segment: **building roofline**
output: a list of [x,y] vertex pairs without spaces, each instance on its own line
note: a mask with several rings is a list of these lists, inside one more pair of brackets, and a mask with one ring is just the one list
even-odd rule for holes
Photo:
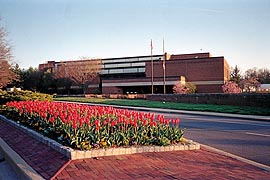
[[[128,56],[124,57],[110,58],[101,58],[101,60],[110,60],[121,59],[125,59],[140,58],[151,57],[151,55],[146,55],[142,56]],[[158,54],[160,55],[152,55],[152,57],[156,57],[163,56],[163,54]]]
[[[92,60],[110,60],[125,59],[142,58],[151,57],[151,55],[144,55],[142,56],[127,56],[123,57],[109,58],[102,58],[84,59],[71,60],[57,61],[51,61],[51,60],[46,62],[38,65],[44,65],[50,63],[58,64],[72,62],[82,62]],[[185,58],[171,58],[167,60],[173,60],[171,61],[178,60],[188,60],[201,59],[205,59],[224,58],[225,60],[224,56],[214,56],[213,58],[209,52],[202,52],[200,53],[194,53],[176,54],[172,54],[170,55],[171,57],[176,56],[186,56],[184,55],[190,56],[195,55],[193,56],[200,55],[209,55],[209,57],[203,57]],[[159,57],[165,55],[163,54],[155,54],[157,55],[152,55],[152,57]]]

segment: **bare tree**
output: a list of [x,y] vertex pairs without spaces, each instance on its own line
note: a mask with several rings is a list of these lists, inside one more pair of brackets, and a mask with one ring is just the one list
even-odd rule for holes
[[254,67],[254,68],[246,70],[244,75],[244,79],[257,78],[258,76],[258,68]]
[[259,81],[258,82],[258,78],[254,77],[250,77],[252,78],[246,79],[241,80],[239,84],[241,88],[243,91],[244,92],[256,92],[257,90],[260,86],[261,85]]
[[270,73],[269,69],[265,68],[263,68],[259,69],[255,67],[251,69],[247,69],[249,70],[245,71],[244,78],[247,79],[253,78],[257,78],[257,79],[261,84],[268,83],[270,78]]
[[53,70],[54,77],[57,79],[68,79],[72,80],[73,84],[76,85],[81,86],[82,89],[84,94],[88,86],[91,82],[99,73],[101,69],[101,64],[102,64],[100,59],[92,59],[85,57],[81,57],[82,60],[72,61],[68,61],[62,62],[56,65]]
[[258,72],[258,78],[261,84],[269,84],[270,82],[270,70],[267,68],[262,68],[264,69],[259,69]]
[[12,70],[11,64],[12,55],[11,51],[11,47],[6,39],[7,34],[4,28],[2,27],[0,27],[0,75],[0,88],[2,88],[4,87],[16,77],[15,73]]

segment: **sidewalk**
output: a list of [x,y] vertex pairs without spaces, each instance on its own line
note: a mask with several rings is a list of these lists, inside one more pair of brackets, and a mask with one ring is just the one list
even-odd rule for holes
[[19,178],[17,174],[15,173],[9,164],[5,159],[3,156],[1,150],[0,152],[0,180],[19,180]]
[[[21,166],[23,163],[16,164],[16,159],[12,156],[8,158],[15,161],[16,170],[21,178],[39,177],[46,179],[132,179],[216,179],[270,179],[270,172],[261,169],[246,163],[204,148],[194,151],[177,151],[171,152],[145,153],[129,155],[110,156],[99,158],[92,158],[80,160],[71,160],[21,131],[5,122],[0,119],[0,136],[29,166]],[[27,176],[28,171],[32,171],[32,176]]]

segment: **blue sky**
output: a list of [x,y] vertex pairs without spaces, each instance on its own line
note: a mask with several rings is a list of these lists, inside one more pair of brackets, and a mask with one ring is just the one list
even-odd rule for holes
[[78,59],[83,56],[94,58],[103,58],[144,55],[150,55],[150,40],[153,39],[153,54],[162,54],[162,40],[165,39],[165,50],[171,54],[178,54],[202,52],[209,52],[214,56],[224,56],[231,66],[239,65],[243,72],[250,67],[270,68],[270,0],[138,0],[134,1],[122,0],[79,0],[75,1],[53,0],[0,0],[0,8],[1,24],[9,33],[8,37],[12,46],[15,59],[21,68],[36,67],[41,63],[51,60],[59,61],[64,60]]

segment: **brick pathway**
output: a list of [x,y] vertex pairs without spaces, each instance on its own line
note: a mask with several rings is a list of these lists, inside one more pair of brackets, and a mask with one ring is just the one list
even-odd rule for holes
[[0,120],[0,136],[31,166],[46,179],[50,179],[50,178],[59,180],[66,179],[151,179],[234,179],[270,179],[270,172],[265,171],[250,165],[228,157],[203,149],[195,151],[179,151],[169,152],[147,153],[128,155],[111,156],[95,159],[95,158],[79,160],[74,160],[70,161],[59,153],[30,137],[19,130]]
[[263,171],[250,165],[225,156],[224,156],[202,149],[203,150],[191,151],[177,151],[171,152],[149,153],[116,156],[104,157],[100,159],[93,159],[75,160],[71,161],[69,165],[55,178],[59,180],[62,179],[155,179],[230,179],[270,179],[270,175],[269,172]]
[[46,145],[36,140],[19,129],[8,124],[0,119],[0,137],[15,151],[35,170],[46,179],[50,179],[68,160],[65,156],[56,151],[55,151]]

